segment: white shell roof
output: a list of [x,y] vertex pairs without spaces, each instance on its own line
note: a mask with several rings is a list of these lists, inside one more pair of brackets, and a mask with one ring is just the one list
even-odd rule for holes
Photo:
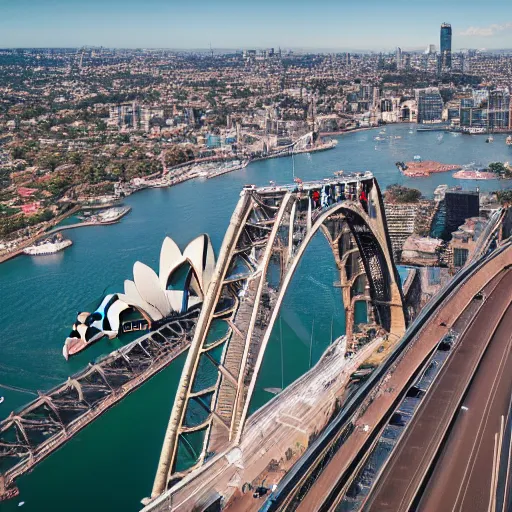
[[188,244],[183,254],[183,256],[189,260],[198,278],[199,284],[203,293],[206,291],[211,281],[215,264],[215,259],[211,242],[208,236],[203,234],[198,237]]
[[168,279],[173,270],[182,263],[184,259],[180,250],[176,243],[170,238],[166,237],[163,242],[160,255],[159,272],[159,277],[161,286],[164,290],[167,286]]
[[129,280],[125,280],[124,285],[125,294],[118,294],[119,299],[125,302],[130,305],[142,310],[153,320],[159,320],[163,317],[159,310],[155,308],[145,301],[140,295],[134,282]]
[[133,269],[134,281],[138,292],[141,298],[159,311],[163,317],[167,316],[171,311],[170,305],[165,293],[161,286],[157,275],[149,266],[137,261],[134,265]]

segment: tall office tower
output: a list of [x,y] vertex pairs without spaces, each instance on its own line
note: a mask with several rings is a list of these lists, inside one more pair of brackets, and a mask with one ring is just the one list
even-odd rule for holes
[[451,69],[452,32],[451,24],[446,23],[441,24],[440,42],[441,62],[442,69]]
[[396,50],[396,66],[397,70],[403,69],[402,68],[402,51],[400,47],[397,47]]
[[417,119],[418,123],[436,123],[442,121],[443,101],[438,88],[431,87],[433,88],[419,89],[415,89],[415,97],[417,104]]
[[448,190],[445,195],[446,212],[445,229],[443,236],[445,240],[451,239],[451,234],[458,229],[458,227],[464,224],[466,219],[479,216],[479,193],[477,192],[457,190]]
[[511,101],[509,90],[507,89],[498,88],[489,92],[488,113],[488,126],[490,130],[499,129],[508,129],[510,120],[509,117],[509,113]]

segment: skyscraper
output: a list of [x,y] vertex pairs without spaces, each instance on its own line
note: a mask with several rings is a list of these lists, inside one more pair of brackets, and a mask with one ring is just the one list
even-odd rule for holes
[[448,190],[445,195],[446,218],[445,223],[445,230],[442,237],[446,240],[451,239],[451,234],[459,228],[464,223],[466,219],[479,216],[479,192],[456,190]]
[[400,70],[402,67],[402,51],[400,47],[397,47],[396,50],[396,64],[397,70]]
[[451,60],[452,40],[452,30],[451,25],[447,23],[443,23],[441,26],[440,39],[441,65],[442,69],[451,69],[452,64]]
[[419,89],[415,89],[415,97],[417,105],[417,119],[418,123],[437,123],[442,121],[443,101],[438,88],[431,87],[433,88]]

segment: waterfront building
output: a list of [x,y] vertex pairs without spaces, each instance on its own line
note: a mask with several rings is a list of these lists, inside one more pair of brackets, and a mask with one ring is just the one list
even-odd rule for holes
[[415,95],[417,106],[417,119],[418,123],[437,123],[442,121],[443,105],[443,101],[439,89],[435,87],[420,89],[415,89]]
[[472,94],[472,98],[465,98],[461,100],[460,109],[460,125],[463,129],[472,127],[483,128],[490,131],[508,129],[510,124],[510,110],[511,106],[509,89],[504,88],[502,89],[495,89],[490,91],[486,89],[474,90]]
[[499,130],[508,129],[510,120],[510,94],[508,89],[496,89],[489,92],[488,109],[488,125],[490,130]]
[[420,201],[416,203],[393,203],[385,201],[384,205],[385,207],[386,219],[394,257],[396,261],[400,261],[403,257],[402,250],[405,250],[404,245],[407,239],[416,234],[426,232],[431,223],[434,212],[434,204],[430,201]]
[[124,293],[110,293],[103,298],[99,307],[93,312],[79,312],[72,330],[63,347],[63,356],[67,358],[85,349],[91,344],[104,336],[115,338],[123,329],[123,321],[127,319],[124,312],[137,312],[139,317],[129,317],[130,331],[135,321],[138,325],[137,330],[151,328],[153,324],[158,323],[172,316],[180,315],[201,304],[212,278],[215,265],[215,258],[209,235],[201,235],[188,244],[183,253],[171,238],[166,237],[161,247],[159,269],[158,275],[148,266],[138,261],[133,266],[133,280],[124,280]]
[[450,70],[452,66],[452,29],[450,23],[444,23],[441,25],[440,40],[441,66],[442,70]]
[[459,227],[465,223],[466,219],[479,216],[479,192],[458,190],[448,190],[445,194],[445,205],[446,215],[444,235],[443,238],[450,239],[453,232],[457,231]]

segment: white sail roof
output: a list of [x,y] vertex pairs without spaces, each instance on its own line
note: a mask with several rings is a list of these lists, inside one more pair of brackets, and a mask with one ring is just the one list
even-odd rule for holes
[[142,299],[144,300],[159,311],[163,317],[167,316],[171,311],[170,304],[161,286],[157,275],[149,266],[137,261],[134,265],[133,269],[134,281],[138,292]]
[[159,272],[159,277],[161,286],[164,290],[167,286],[169,277],[176,267],[180,265],[184,260],[181,251],[175,242],[170,237],[166,237],[163,242],[160,255]]
[[124,284],[125,294],[118,294],[119,299],[134,307],[143,311],[153,320],[159,320],[163,317],[159,310],[154,307],[144,300],[140,295],[134,282],[129,280],[125,280]]

